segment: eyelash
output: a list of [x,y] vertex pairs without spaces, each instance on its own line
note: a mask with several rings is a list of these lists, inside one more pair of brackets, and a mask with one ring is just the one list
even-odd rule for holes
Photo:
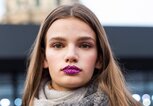
[[89,43],[82,43],[78,46],[81,48],[88,49],[93,47],[93,45]]
[[57,43],[53,43],[51,46],[51,47],[59,49],[59,48],[63,48],[64,46],[64,44],[59,42],[55,42]]
[[[80,43],[79,42],[78,47],[84,49],[88,49],[93,47],[93,44],[86,42],[82,42],[84,43]],[[53,48],[60,49],[65,47],[65,44],[64,44],[60,42],[58,42],[51,44],[52,49]]]

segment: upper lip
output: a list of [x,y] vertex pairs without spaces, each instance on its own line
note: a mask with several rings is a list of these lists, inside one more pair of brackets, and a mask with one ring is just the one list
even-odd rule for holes
[[74,65],[72,66],[69,65],[65,67],[61,70],[71,69],[80,70],[81,72],[81,69]]

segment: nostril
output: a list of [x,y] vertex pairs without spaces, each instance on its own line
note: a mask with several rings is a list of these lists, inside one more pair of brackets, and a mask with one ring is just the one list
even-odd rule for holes
[[66,59],[66,62],[70,61],[68,60],[70,59]]
[[73,62],[77,62],[76,58],[75,60],[74,58]]
[[69,59],[66,59],[66,62],[71,62],[69,63],[73,62],[77,62],[77,59],[73,58]]

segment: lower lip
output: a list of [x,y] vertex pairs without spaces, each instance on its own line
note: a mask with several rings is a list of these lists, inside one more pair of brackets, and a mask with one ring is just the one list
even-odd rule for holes
[[71,75],[77,74],[81,71],[80,70],[74,69],[67,69],[63,70],[64,72],[65,73]]

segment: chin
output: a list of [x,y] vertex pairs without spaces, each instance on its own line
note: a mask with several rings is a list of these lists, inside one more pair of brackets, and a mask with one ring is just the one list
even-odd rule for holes
[[82,80],[80,83],[78,82],[69,83],[65,84],[67,86],[64,86],[70,89],[76,89],[82,87],[86,85],[86,82],[82,82]]

